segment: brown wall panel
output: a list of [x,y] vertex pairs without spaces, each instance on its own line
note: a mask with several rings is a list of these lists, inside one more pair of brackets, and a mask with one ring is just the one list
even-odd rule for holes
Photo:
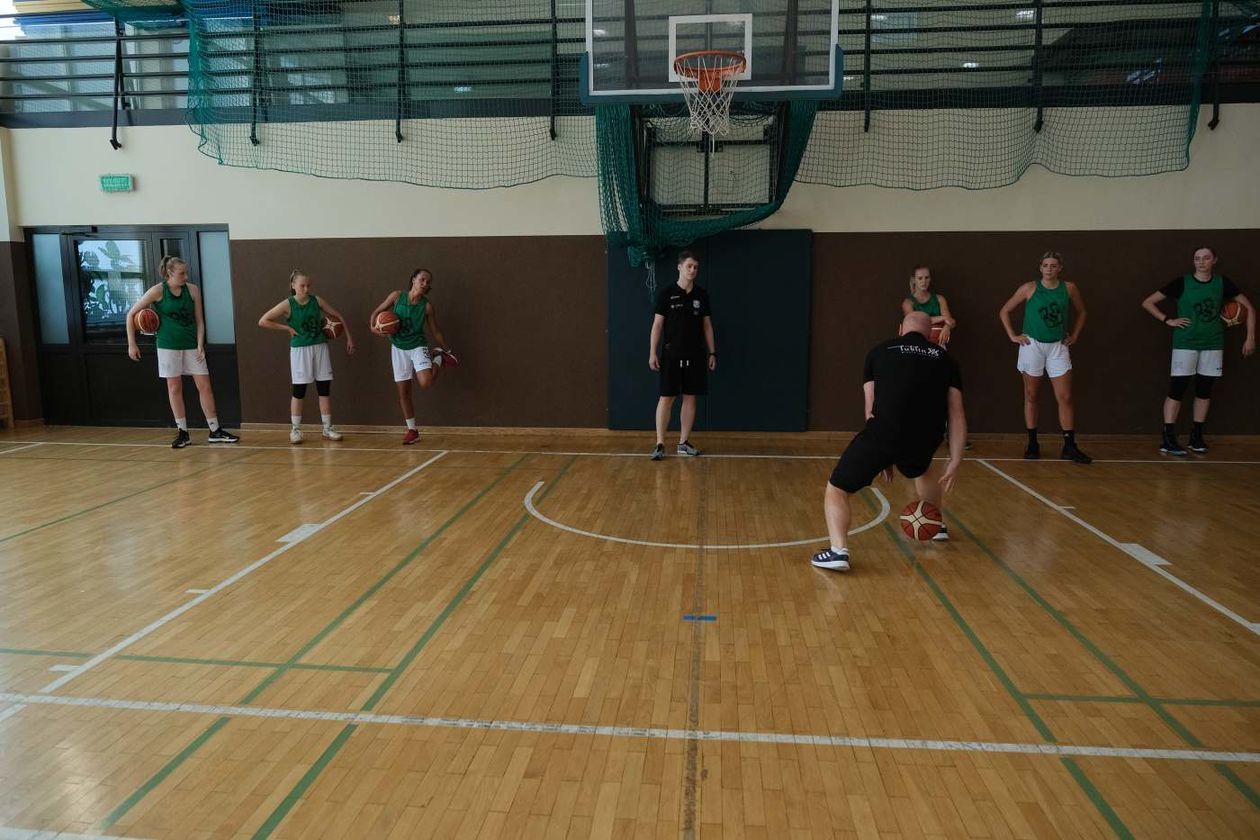
[[27,251],[25,242],[5,242],[0,250],[0,336],[6,340],[15,420],[39,419],[42,415],[35,323],[36,316],[29,275]]
[[[333,410],[339,424],[401,424],[386,340],[367,331],[368,315],[390,290],[405,288],[411,269],[424,266],[434,272],[433,300],[443,335],[460,355],[461,368],[442,376],[435,388],[412,393],[420,425],[551,427],[606,427],[607,377],[605,258],[603,237],[592,236],[397,239],[281,240],[234,240],[231,247],[237,346],[244,419],[255,422],[287,422],[289,385],[288,347],[284,334],[256,327],[259,316],[286,296],[290,269],[301,268],[314,276],[316,293],[328,298],[350,322],[359,348],[355,356],[348,358],[341,341],[334,350]],[[313,396],[307,399],[306,420],[312,422],[316,415]]]
[[[970,428],[979,432],[1019,432],[1022,428],[1022,384],[1015,368],[1016,350],[997,321],[997,311],[1020,283],[1036,278],[1040,255],[1048,249],[1062,252],[1065,260],[1064,278],[1078,283],[1089,315],[1080,343],[1072,348],[1077,427],[1082,433],[1158,433],[1168,380],[1171,333],[1139,308],[1143,298],[1176,276],[1192,270],[1191,253],[1204,243],[1213,246],[1221,259],[1217,270],[1234,280],[1254,303],[1260,298],[1260,255],[1254,230],[1221,230],[1208,232],[1176,231],[843,234],[815,234],[810,392],[810,428],[814,430],[853,430],[862,423],[861,371],[865,353],[875,342],[894,334],[911,269],[917,262],[931,265],[935,289],[946,296],[959,325],[950,348],[962,366]],[[1224,378],[1214,393],[1208,432],[1242,434],[1260,433],[1260,356],[1242,359],[1243,327],[1228,330]],[[1045,383],[1039,427],[1046,434],[1058,433],[1054,399]],[[1182,423],[1189,423],[1189,405],[1183,408]],[[1018,330],[1021,313],[1013,321]]]

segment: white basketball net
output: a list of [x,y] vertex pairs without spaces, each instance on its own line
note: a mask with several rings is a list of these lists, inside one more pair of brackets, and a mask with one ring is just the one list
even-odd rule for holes
[[738,76],[746,68],[746,59],[738,53],[722,51],[701,51],[678,56],[674,63],[675,72],[681,77],[682,92],[690,113],[690,127],[695,131],[712,135],[727,135],[730,129],[730,111],[733,94],[739,81]]

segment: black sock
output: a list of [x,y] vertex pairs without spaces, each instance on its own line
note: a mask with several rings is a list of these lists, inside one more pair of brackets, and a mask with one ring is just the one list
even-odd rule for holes
[[1034,427],[1027,429],[1028,441],[1031,444],[1037,444],[1037,429]]
[[1204,429],[1204,422],[1196,421],[1193,424],[1193,434],[1198,436],[1202,436]]
[[1165,423],[1163,426],[1165,436],[1171,437],[1175,436],[1176,432],[1175,424],[1171,423]]
[[1063,434],[1065,445],[1075,445],[1074,430],[1064,430]]

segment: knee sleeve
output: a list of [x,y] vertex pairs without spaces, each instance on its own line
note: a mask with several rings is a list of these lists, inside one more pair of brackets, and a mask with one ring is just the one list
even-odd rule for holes
[[325,397],[330,396],[331,388],[331,380],[316,380],[317,395]]
[[1182,400],[1189,385],[1191,377],[1187,376],[1171,376],[1168,397],[1173,400],[1178,402]]
[[1199,399],[1210,399],[1212,390],[1217,377],[1200,375],[1196,375],[1195,382],[1195,396]]
[[302,399],[305,397],[307,389],[307,384],[303,383],[304,384],[292,384],[292,396],[297,399]]

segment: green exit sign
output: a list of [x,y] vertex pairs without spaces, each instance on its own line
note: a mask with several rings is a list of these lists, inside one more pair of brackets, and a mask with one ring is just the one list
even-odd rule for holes
[[134,179],[132,175],[122,174],[107,174],[99,176],[101,189],[105,192],[130,192],[134,190]]

